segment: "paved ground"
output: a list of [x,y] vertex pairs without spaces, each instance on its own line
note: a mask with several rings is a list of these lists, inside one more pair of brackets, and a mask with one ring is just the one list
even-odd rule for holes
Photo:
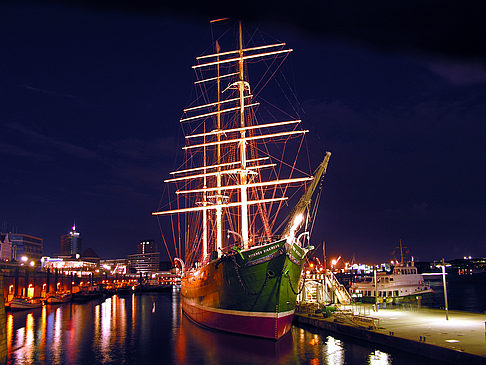
[[342,306],[341,309],[350,309],[355,313],[359,313],[368,317],[376,318],[377,328],[373,331],[385,334],[448,348],[485,357],[486,364],[486,314],[478,314],[456,311],[449,311],[449,320],[446,320],[445,310],[424,309],[414,310],[392,309],[380,309],[374,312],[370,307],[354,306]]

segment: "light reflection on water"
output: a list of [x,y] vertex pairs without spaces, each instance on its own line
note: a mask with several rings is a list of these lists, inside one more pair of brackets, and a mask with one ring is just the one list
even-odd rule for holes
[[406,355],[390,353],[364,343],[357,343],[311,329],[293,327],[291,334],[276,342],[203,329],[192,322],[181,312],[178,292],[169,293],[117,296],[84,304],[69,304],[49,306],[34,310],[7,314],[7,336],[8,364],[218,364],[300,364],[304,363],[313,365],[322,364],[336,365],[349,364],[392,364],[418,363]]
[[387,353],[382,352],[378,350],[375,351],[369,355],[369,363],[373,365],[379,365],[390,364],[391,362]]

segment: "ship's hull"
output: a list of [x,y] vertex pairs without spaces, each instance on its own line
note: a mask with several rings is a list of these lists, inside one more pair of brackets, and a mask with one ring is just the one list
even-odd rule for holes
[[425,305],[428,304],[432,304],[434,299],[433,296],[433,290],[421,290],[423,291],[418,291],[409,295],[398,296],[394,297],[380,297],[376,298],[373,296],[369,296],[355,297],[355,302],[370,303],[388,303],[399,304],[420,303]]
[[285,240],[278,241],[229,255],[213,261],[198,269],[188,271],[181,280],[181,287],[182,309],[187,316],[199,324],[212,328],[229,332],[272,339],[277,340],[289,332],[294,314],[297,295],[300,289],[301,270],[308,250],[286,244]]
[[54,295],[47,297],[46,302],[48,304],[60,304],[68,302],[70,302],[72,298],[72,295],[70,294],[54,294]]
[[10,305],[10,309],[13,311],[27,310],[31,309],[40,308],[42,307],[42,302],[39,300],[29,300],[21,298],[15,298],[11,301]]

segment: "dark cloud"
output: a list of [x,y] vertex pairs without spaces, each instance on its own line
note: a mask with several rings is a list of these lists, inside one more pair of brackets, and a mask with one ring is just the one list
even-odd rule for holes
[[479,63],[465,63],[456,61],[456,62],[449,60],[440,60],[442,61],[431,62],[429,65],[429,69],[436,74],[453,84],[458,86],[475,84],[486,83],[486,65]]
[[130,138],[114,141],[109,141],[100,145],[100,149],[113,156],[118,156],[117,159],[126,159],[134,161],[149,160],[156,158],[163,160],[166,159],[172,159],[174,156],[175,149],[181,148],[176,143],[176,138],[173,136],[168,136],[166,137],[161,137],[145,140],[134,138]]
[[19,86],[26,89],[44,94],[56,96],[59,96],[77,100],[77,97],[74,96],[69,94],[63,93],[59,93],[55,91],[38,88],[28,85],[21,85]]
[[37,153],[33,153],[32,151],[25,149],[15,145],[4,143],[0,143],[0,156],[1,154],[20,157],[32,158],[39,161],[44,162],[52,161],[51,157],[47,155]]
[[60,151],[80,158],[89,159],[97,159],[96,153],[87,148],[83,147],[70,143],[59,140],[29,128],[19,123],[13,122],[15,123],[8,123],[4,126],[21,133],[32,138],[33,143],[45,144],[55,148]]

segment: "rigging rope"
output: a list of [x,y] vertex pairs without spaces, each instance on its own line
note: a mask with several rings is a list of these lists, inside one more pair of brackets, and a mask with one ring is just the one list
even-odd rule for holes
[[157,218],[159,229],[161,233],[162,238],[167,252],[169,256],[170,261],[172,266],[174,266],[174,263],[171,255],[169,250],[164,236],[162,230],[159,217],[157,217]]
[[309,238],[312,234],[317,214],[317,209],[320,201],[322,190],[324,177],[321,177],[320,182],[319,188],[311,215],[311,221],[312,221],[310,230],[309,231]]

